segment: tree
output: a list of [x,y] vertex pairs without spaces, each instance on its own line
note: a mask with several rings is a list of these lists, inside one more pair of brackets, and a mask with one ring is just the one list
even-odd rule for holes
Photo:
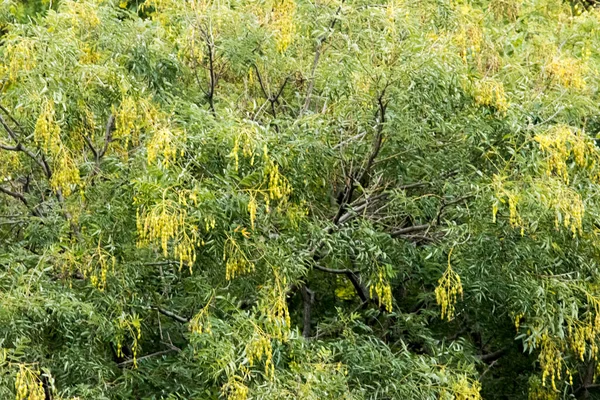
[[550,0],[428,1],[413,3],[402,1],[289,0],[231,1],[189,0],[27,2],[27,8],[6,0],[0,3],[0,127],[0,349],[0,396],[21,399],[326,399],[400,399],[561,398],[594,396],[600,322],[598,214],[598,60],[600,20],[593,5]]

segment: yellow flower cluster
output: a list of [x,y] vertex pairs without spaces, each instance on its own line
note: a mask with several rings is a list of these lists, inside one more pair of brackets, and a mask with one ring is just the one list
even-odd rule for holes
[[55,112],[53,100],[48,100],[43,103],[41,112],[36,122],[34,133],[34,139],[37,145],[41,147],[48,154],[52,156],[52,175],[50,179],[50,184],[55,192],[61,191],[64,196],[69,196],[72,192],[72,186],[81,184],[79,170],[68,149],[62,144],[60,127],[55,118]]
[[559,182],[551,182],[549,195],[543,197],[547,206],[555,209],[555,228],[559,229],[561,217],[564,227],[570,230],[574,237],[577,233],[582,234],[582,225],[585,208],[582,200],[580,194]]
[[0,70],[4,73],[8,73],[8,80],[14,82],[18,79],[19,74],[33,70],[37,65],[35,57],[35,41],[27,38],[20,38],[18,42],[15,44],[10,43],[6,45],[5,52],[6,63],[7,67]]
[[123,357],[122,349],[122,345],[126,332],[133,340],[131,348],[133,363],[134,368],[137,368],[137,356],[139,349],[139,341],[141,338],[141,320],[135,314],[132,316],[127,316],[123,315],[119,318],[118,331],[116,339],[117,345],[117,357]]
[[524,313],[517,313],[514,318],[514,323],[516,331],[518,332],[520,327],[521,322],[524,316]]
[[550,379],[551,386],[554,391],[557,391],[556,381],[561,379],[564,361],[563,362],[559,345],[546,334],[545,333],[542,337],[541,349],[539,357],[540,364],[542,371],[542,385],[545,386],[548,379]]
[[272,7],[271,23],[270,26],[275,35],[277,47],[277,51],[284,52],[289,46],[293,40],[295,29],[294,19],[296,10],[296,4],[294,0],[274,0]]
[[170,163],[176,160],[177,152],[177,142],[184,136],[182,131],[178,129],[174,129],[164,126],[156,130],[147,146],[147,159],[149,164],[156,162],[159,156],[162,156],[162,162],[165,167],[168,168]]
[[45,151],[51,154],[57,154],[61,148],[61,140],[60,136],[61,130],[59,125],[55,119],[55,114],[54,103],[52,100],[48,100],[43,103],[40,114],[37,119],[34,131],[34,139],[37,145],[41,147]]
[[266,317],[267,324],[273,337],[282,341],[286,341],[291,326],[290,317],[287,304],[287,298],[288,286],[287,279],[284,275],[283,279],[279,274],[276,268],[273,268],[274,286],[268,291],[270,299],[262,303],[259,307]]
[[101,241],[99,239],[96,249],[86,261],[82,269],[82,272],[85,278],[89,277],[90,283],[100,291],[104,291],[106,288],[109,269],[112,269],[114,275],[116,261],[115,257],[108,253],[101,245]]
[[[543,134],[536,135],[535,140],[539,143],[541,150],[548,154],[547,167],[547,174],[550,175],[554,172],[568,184],[569,178],[567,167],[567,163],[572,156],[574,161],[579,167],[584,168],[588,166],[588,164],[595,165],[598,157],[592,141],[588,139],[582,131],[574,129],[564,125],[558,125],[551,128]],[[588,159],[593,159],[590,164]]]
[[136,144],[139,133],[139,129],[137,117],[139,111],[134,99],[130,97],[124,97],[119,107],[113,110],[113,113],[115,117],[115,129],[113,133],[113,138],[118,139],[123,142],[122,147],[126,150],[130,141]]
[[65,197],[69,196],[72,192],[72,186],[81,184],[79,170],[68,149],[61,147],[60,151],[53,157],[53,172],[50,181],[51,186],[55,192],[61,191]]
[[381,269],[378,274],[378,278],[374,285],[370,285],[370,297],[373,298],[375,293],[377,295],[380,308],[383,305],[388,312],[392,312],[392,298],[391,287],[389,283],[383,276],[383,272]]
[[545,70],[549,76],[555,79],[563,86],[567,88],[581,89],[585,88],[585,82],[584,77],[587,71],[587,65],[580,60],[569,57],[562,58],[557,56],[552,59],[546,66]]
[[229,280],[233,279],[237,276],[254,271],[255,267],[254,263],[250,262],[233,236],[228,236],[224,246],[223,259],[226,263],[226,279]]
[[260,361],[265,356],[265,374],[270,377],[274,376],[273,352],[271,340],[264,332],[257,328],[253,337],[247,345],[246,344],[245,352],[250,366],[253,366],[255,362]]
[[0,152],[0,182],[7,180],[12,180],[12,174],[17,171],[21,164],[18,152]]
[[154,242],[160,243],[164,258],[169,255],[169,242],[173,240],[173,255],[180,260],[180,269],[185,263],[189,268],[191,274],[193,265],[196,259],[196,247],[198,243],[198,229],[195,225],[188,226],[188,218],[187,213],[182,205],[166,198],[166,190],[162,201],[149,209],[145,209],[140,213],[139,208],[136,213],[137,229],[139,237],[138,246],[142,247]]
[[40,375],[39,371],[35,371],[24,364],[19,364],[19,370],[17,373],[15,381],[16,400],[45,400],[46,398],[42,382],[40,379]]
[[222,387],[222,392],[228,400],[246,400],[248,397],[248,387],[244,383],[244,379],[238,376],[239,375],[234,375],[228,379],[227,383]]
[[485,106],[491,106],[500,112],[506,112],[508,109],[508,101],[505,93],[503,83],[492,79],[486,78],[475,83],[475,100],[477,104]]
[[540,380],[537,377],[530,379],[530,385],[528,393],[528,400],[559,400],[560,396],[560,392],[554,391],[544,386]]
[[481,385],[478,381],[469,379],[466,375],[459,375],[459,377],[453,382],[452,386],[452,390],[454,395],[454,399],[459,400],[480,400],[481,398],[480,392],[481,388]]
[[97,6],[92,2],[84,2],[68,0],[61,2],[62,14],[70,17],[72,26],[87,30],[94,28],[100,25],[100,20],[97,13]]
[[[234,145],[230,156],[234,158],[235,162],[235,170],[239,172],[239,154],[240,146],[241,144],[242,153],[246,158],[250,157],[250,166],[254,165],[255,155],[254,149],[257,132],[256,127],[252,125],[243,125],[240,130],[240,134],[235,137],[234,141]],[[253,72],[251,68],[249,71],[249,79],[253,79]]]
[[449,321],[454,318],[455,310],[455,305],[458,299],[458,296],[463,296],[463,290],[460,276],[452,269],[450,260],[453,249],[451,249],[448,258],[448,266],[445,272],[438,282],[438,285],[435,290],[437,304],[441,306],[441,319],[445,318]]
[[521,2],[518,0],[492,0],[489,5],[490,9],[494,14],[498,18],[505,17],[512,21],[517,20],[521,6]]
[[[524,224],[521,216],[518,211],[517,205],[518,206],[520,195],[506,188],[503,183],[501,175],[494,175],[492,185],[496,193],[497,199],[502,203],[508,202],[509,210],[509,223],[513,228],[520,227],[522,236],[524,233]],[[498,210],[498,204],[497,202],[493,204],[492,209],[493,222],[495,223]]]
[[207,333],[210,334],[211,332],[211,325],[208,310],[211,304],[213,297],[211,297],[207,303],[205,307],[204,307],[190,320],[189,324],[189,328],[192,333],[197,334]]

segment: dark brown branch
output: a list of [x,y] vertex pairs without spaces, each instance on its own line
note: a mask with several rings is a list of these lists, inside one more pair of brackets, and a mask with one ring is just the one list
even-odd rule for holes
[[[153,353],[137,358],[136,362],[138,362],[151,358],[168,354],[172,352],[178,352],[182,351],[174,346],[171,348],[166,350],[160,351]],[[134,359],[130,359],[125,361],[124,361],[117,364],[117,367],[122,368],[126,367],[133,364],[134,363]]]
[[176,314],[168,310],[164,309],[160,307],[152,307],[155,309],[160,313],[181,323],[188,323],[189,319]]
[[1,186],[0,187],[0,192],[12,197],[22,202],[24,205],[28,207],[28,203],[25,197],[20,193],[14,192],[7,189]]
[[311,316],[312,306],[315,300],[315,295],[314,291],[310,290],[305,284],[301,288],[301,292],[303,300],[303,329],[302,334],[304,338],[309,338],[311,333]]
[[367,179],[369,175],[374,162],[380,151],[383,140],[383,130],[385,122],[386,113],[387,105],[383,100],[385,93],[385,88],[377,100],[378,104],[379,120],[377,129],[377,133],[374,141],[373,148],[370,154],[365,167],[361,175],[357,180],[361,185],[365,186]]
[[214,104],[214,98],[216,83],[216,75],[214,63],[214,44],[209,36],[208,32],[205,32],[205,37],[206,45],[208,50],[209,66],[209,86],[207,96],[208,101],[211,112],[216,116],[216,112]]
[[420,225],[415,225],[403,228],[401,228],[391,233],[390,236],[394,237],[394,238],[411,233],[426,230],[430,228],[430,224],[424,224]]
[[358,295],[363,302],[369,301],[368,291],[361,282],[357,271],[352,271],[348,269],[341,270],[328,268],[315,264],[314,268],[320,271],[335,274],[343,274],[347,276],[347,277],[353,285]]
[[11,139],[17,144],[13,147],[2,145],[1,148],[5,150],[14,151],[20,151],[24,153],[28,156],[41,167],[47,177],[50,178],[51,172],[47,164],[40,159],[29,149],[21,143],[19,139],[17,134],[12,130],[3,117],[0,114],[0,123],[11,138]]
[[491,353],[480,355],[478,355],[478,358],[482,361],[488,363],[492,362],[499,359],[500,358],[505,355],[505,353],[509,350],[506,347]]
[[112,140],[112,134],[115,128],[115,116],[111,114],[107,122],[105,130],[104,142],[103,147],[98,156],[98,157],[97,161],[105,155],[108,149],[109,144]]

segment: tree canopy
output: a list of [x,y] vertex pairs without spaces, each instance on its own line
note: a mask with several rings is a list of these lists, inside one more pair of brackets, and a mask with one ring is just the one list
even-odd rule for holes
[[80,399],[546,399],[593,398],[599,391],[600,295],[600,12],[592,2],[549,0],[120,0],[0,1],[0,398],[21,400]]

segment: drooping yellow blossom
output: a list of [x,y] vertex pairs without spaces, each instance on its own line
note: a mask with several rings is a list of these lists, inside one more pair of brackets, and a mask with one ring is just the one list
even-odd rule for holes
[[263,288],[264,297],[259,303],[259,310],[261,314],[265,316],[265,329],[268,330],[270,337],[282,341],[287,341],[291,326],[290,316],[287,304],[287,294],[289,290],[286,277],[281,277],[277,269],[273,267],[273,279],[271,283]]
[[546,65],[545,69],[549,77],[556,79],[560,85],[568,88],[581,89],[585,88],[585,80],[584,78],[588,68],[584,62],[575,58],[569,57],[562,57],[556,56]]
[[458,379],[455,380],[452,384],[452,390],[454,395],[454,399],[459,400],[480,400],[481,398],[480,392],[481,388],[481,385],[479,381],[470,379],[464,375],[459,375]]
[[233,236],[228,236],[224,246],[223,259],[226,263],[226,279],[229,280],[233,279],[237,276],[253,271],[254,271],[255,265],[251,262],[248,259]]
[[213,297],[211,297],[205,306],[190,320],[189,325],[189,329],[193,334],[211,333],[211,325],[208,310],[211,304]]
[[438,285],[435,290],[437,304],[441,306],[441,316],[443,320],[445,318],[449,321],[454,318],[455,306],[459,296],[463,297],[463,290],[460,277],[452,268],[450,261],[453,249],[451,249],[448,258],[448,265],[446,270],[442,277],[438,280]]
[[278,51],[283,52],[287,49],[292,42],[295,32],[295,27],[294,20],[296,9],[296,4],[294,0],[273,0],[273,3],[271,7],[270,28],[273,32],[275,36]]
[[508,109],[508,102],[502,82],[487,78],[476,82],[475,85],[475,101],[480,105],[493,107],[500,112],[506,112]]
[[55,114],[54,103],[52,100],[48,100],[43,103],[41,112],[37,119],[34,131],[34,139],[37,145],[41,147],[46,152],[52,154],[57,154],[61,148],[61,137],[60,139],[61,130],[59,125],[55,119]]
[[222,387],[222,393],[226,396],[227,400],[247,400],[248,396],[249,389],[244,383],[243,379],[236,374],[228,379],[227,383]]
[[24,364],[19,364],[19,370],[17,373],[15,381],[16,400],[45,400],[46,396],[44,390],[39,371],[31,369],[30,367]]
[[156,130],[147,146],[147,158],[149,164],[155,163],[160,157],[164,166],[167,167],[175,160],[178,152],[177,143],[184,136],[182,131],[178,129],[175,129],[164,126]]
[[152,243],[159,243],[165,258],[169,255],[169,244],[172,240],[173,255],[180,260],[180,269],[184,264],[188,266],[191,272],[194,263],[196,259],[196,247],[198,243],[198,227],[188,224],[188,217],[184,206],[167,198],[165,190],[162,200],[157,204],[149,208],[144,208],[141,213],[139,208],[137,211],[137,230],[139,238],[138,242],[138,246],[142,247]]
[[542,385],[546,386],[547,381],[549,380],[552,388],[555,392],[557,389],[556,382],[562,378],[564,364],[559,345],[546,334],[545,333],[542,337],[541,351],[539,356],[540,366],[542,370]]
[[392,312],[392,298],[391,287],[388,281],[384,278],[382,269],[378,273],[378,278],[374,284],[370,286],[370,297],[374,299],[374,294],[376,294],[378,298],[379,305],[381,308],[382,304],[388,312]]
[[132,340],[131,350],[134,368],[137,368],[137,357],[139,350],[139,341],[141,338],[141,319],[135,314],[130,316],[124,315],[121,316],[118,321],[118,330],[116,339],[117,345],[117,357],[123,357],[122,348],[123,343],[126,333]]
[[569,127],[565,125],[556,125],[544,133],[535,136],[535,140],[539,143],[541,150],[548,154],[547,167],[547,175],[554,173],[560,177],[568,184],[569,182],[569,176],[567,168],[567,164],[572,157],[576,164],[581,168],[585,168],[589,165],[594,165],[598,157],[597,152],[592,141],[587,138],[583,131]]
[[26,37],[21,37],[16,44],[10,43],[6,45],[5,52],[5,58],[6,68],[0,69],[3,72],[8,73],[8,80],[14,82],[18,79],[20,75],[33,70],[37,64],[34,54],[35,54],[35,46],[36,44],[34,40]]
[[265,357],[265,374],[270,377],[274,376],[273,352],[271,340],[264,332],[257,328],[253,337],[246,346],[245,351],[250,366],[252,366],[258,361]]
[[72,187],[81,184],[81,180],[79,170],[68,149],[61,147],[58,153],[54,156],[52,164],[53,166],[53,172],[49,182],[56,193],[60,190],[65,197],[69,196],[73,192]]

